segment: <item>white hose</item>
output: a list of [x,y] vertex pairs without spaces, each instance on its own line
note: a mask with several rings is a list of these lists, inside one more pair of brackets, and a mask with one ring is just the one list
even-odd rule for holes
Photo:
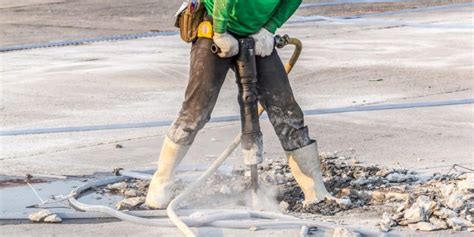
[[[84,211],[78,212],[53,212],[57,215],[62,219],[97,219],[116,218],[105,213],[96,211],[90,211],[85,212]],[[257,211],[250,210],[244,209],[249,214],[251,218],[264,219],[296,220],[300,220],[298,218],[281,214],[269,212]],[[122,210],[124,213],[135,216],[142,217],[168,217],[166,210],[131,210],[133,211]],[[202,212],[208,214],[213,214],[226,212],[231,213],[237,210],[231,209],[221,209],[217,210],[209,209],[181,209],[176,211],[179,216],[187,216],[197,212]],[[7,221],[12,220],[29,220],[27,213],[7,213],[3,214],[0,214],[0,221],[5,220]]]
[[[236,210],[232,209],[216,210],[206,209],[208,210],[180,210],[179,214],[191,214],[187,217],[178,218],[185,226],[195,227],[206,226],[237,229],[247,229],[251,228],[262,229],[275,229],[298,228],[303,225],[321,227],[323,224],[315,221],[309,221],[301,220],[295,217],[271,212],[247,210]],[[175,223],[171,220],[162,218],[158,219],[142,218],[145,217],[154,217],[158,216],[165,217],[161,211],[145,211],[125,212],[116,210],[107,206],[82,203],[76,199],[83,193],[92,188],[122,181],[132,178],[143,177],[139,172],[124,172],[131,176],[128,177],[120,176],[108,178],[91,182],[78,187],[69,194],[70,198],[68,200],[71,206],[79,210],[94,213],[101,213],[126,221],[142,225],[147,225],[165,227],[174,227]],[[104,215],[97,215],[98,219]],[[89,214],[88,218],[94,217]],[[253,218],[259,218],[259,220],[251,219]],[[210,167],[212,170],[215,166]],[[173,213],[177,216],[174,210]]]

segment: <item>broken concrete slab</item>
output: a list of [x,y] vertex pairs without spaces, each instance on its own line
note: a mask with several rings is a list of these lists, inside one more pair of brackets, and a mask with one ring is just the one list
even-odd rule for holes
[[57,214],[54,214],[50,215],[45,218],[44,217],[44,222],[49,223],[61,223],[62,221],[62,220]]

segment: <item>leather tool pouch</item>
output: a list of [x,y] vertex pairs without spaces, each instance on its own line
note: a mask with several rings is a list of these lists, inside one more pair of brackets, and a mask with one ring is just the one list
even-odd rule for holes
[[196,9],[191,3],[190,3],[182,12],[178,14],[176,19],[175,26],[180,29],[180,36],[182,40],[188,43],[193,42],[197,38],[198,28],[199,23],[202,21],[206,11],[204,6],[201,2]]

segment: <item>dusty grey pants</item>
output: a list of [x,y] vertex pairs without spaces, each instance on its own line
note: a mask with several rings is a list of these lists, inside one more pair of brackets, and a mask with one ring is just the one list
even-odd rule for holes
[[[174,122],[168,132],[168,137],[177,144],[184,145],[191,145],[197,133],[209,120],[228,70],[233,66],[235,58],[221,58],[211,52],[212,39],[200,38],[193,43],[191,51],[191,64],[189,80],[186,90],[183,104],[178,117]],[[264,57],[256,57],[258,83],[257,81],[258,100],[264,108],[285,151],[298,149],[311,143],[308,133],[308,129],[304,124],[303,112],[295,100],[283,65],[275,49],[270,56]]]

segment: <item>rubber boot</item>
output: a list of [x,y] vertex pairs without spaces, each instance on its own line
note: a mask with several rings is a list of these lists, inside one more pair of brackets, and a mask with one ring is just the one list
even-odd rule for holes
[[339,200],[330,194],[325,187],[320,166],[320,162],[316,140],[314,142],[304,147],[291,151],[286,152],[289,160],[289,166],[294,177],[304,194],[305,199],[304,203],[305,205],[322,201],[326,198],[338,201]]
[[170,201],[172,193],[171,188],[174,181],[174,172],[176,168],[182,161],[190,146],[183,146],[175,143],[167,137],[166,137],[163,144],[158,163],[158,170],[154,174],[151,181],[146,198],[145,204],[149,207],[155,209],[162,209],[166,208]]

